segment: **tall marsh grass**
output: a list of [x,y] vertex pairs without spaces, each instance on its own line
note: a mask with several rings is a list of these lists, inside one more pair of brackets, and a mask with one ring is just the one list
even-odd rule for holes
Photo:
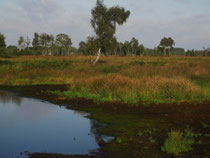
[[97,102],[112,101],[119,101],[125,103],[137,104],[139,101],[160,102],[187,101],[199,101],[210,100],[210,57],[125,57],[102,57],[100,61],[104,61],[93,66],[88,63],[88,57],[84,56],[55,57],[29,56],[23,56],[21,57],[6,59],[0,59],[0,85],[30,85],[53,84],[65,84],[69,85],[69,90],[66,92],[59,92],[60,95],[71,98],[78,97],[82,98],[93,99]]
[[[200,87],[194,84],[188,79],[180,77],[172,77],[172,78],[157,76],[137,78],[131,78],[116,74],[111,75],[103,76],[97,76],[86,79],[85,78],[74,80],[69,92],[66,96],[71,98],[78,97],[97,100],[97,102],[102,101],[119,101],[125,103],[137,104],[139,101],[162,102],[187,101],[198,101],[206,98],[206,99],[210,97],[208,90]],[[73,95],[77,92],[78,96]],[[90,95],[84,95],[88,93]]]

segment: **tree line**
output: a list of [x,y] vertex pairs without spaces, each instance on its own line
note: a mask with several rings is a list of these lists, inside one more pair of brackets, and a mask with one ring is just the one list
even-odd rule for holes
[[86,41],[80,41],[78,49],[72,46],[72,39],[66,34],[62,33],[55,36],[45,33],[39,34],[35,32],[32,42],[28,37],[21,36],[18,41],[18,47],[14,46],[10,46],[6,47],[5,39],[4,35],[0,33],[0,56],[6,56],[7,54],[14,55],[61,55],[59,56],[66,55],[74,54],[87,55],[96,55],[99,49],[103,55],[110,56],[133,56],[144,55],[165,56],[169,56],[172,54],[184,55],[189,56],[210,55],[210,49],[204,49],[203,51],[199,51],[189,50],[186,52],[181,48],[174,48],[176,42],[170,37],[165,37],[161,39],[159,45],[153,49],[146,48],[134,37],[129,41],[122,42],[118,42],[118,41],[115,35],[116,31],[117,25],[120,26],[127,22],[130,15],[130,11],[118,6],[114,6],[109,8],[104,4],[103,0],[97,0],[96,5],[91,11],[92,16],[90,22],[95,34],[94,36],[88,36]]
[[[32,41],[32,43],[28,37],[26,38],[25,39],[22,35],[19,39],[18,42],[18,49],[23,52],[28,52],[33,51],[40,55],[58,55],[62,56],[63,55],[67,55],[71,53],[72,52],[77,51],[77,49],[73,47],[72,46],[72,42],[71,38],[67,35],[62,33],[63,34],[59,34],[54,37],[54,35],[50,35],[46,33],[39,34],[35,32],[34,35],[34,37]],[[31,42],[32,45],[31,49],[29,46]]]

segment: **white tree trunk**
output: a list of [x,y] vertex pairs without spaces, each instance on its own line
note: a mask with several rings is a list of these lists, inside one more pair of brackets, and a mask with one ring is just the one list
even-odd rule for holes
[[99,48],[98,53],[98,55],[96,59],[93,64],[94,65],[97,63],[100,58],[101,54],[101,48]]
[[97,58],[96,56],[95,62],[92,55],[89,56],[90,60],[90,63],[94,65],[99,61],[101,54],[101,48],[99,48]]

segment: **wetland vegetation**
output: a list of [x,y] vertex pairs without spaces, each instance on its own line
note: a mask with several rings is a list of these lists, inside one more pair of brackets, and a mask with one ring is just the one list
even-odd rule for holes
[[[81,41],[78,48],[73,47],[71,37],[63,33],[55,35],[44,33],[34,33],[33,41],[26,37],[21,36],[18,41],[18,47],[11,45],[7,47],[4,35],[0,33],[0,90],[5,92],[0,92],[0,125],[3,129],[0,134],[5,143],[0,143],[6,149],[0,148],[0,154],[8,155],[10,149],[16,152],[25,138],[30,135],[24,147],[35,146],[39,149],[31,148],[31,152],[25,151],[20,153],[20,158],[24,153],[31,158],[79,158],[83,157],[124,158],[163,158],[169,158],[173,157],[182,158],[206,158],[210,157],[210,71],[210,47],[202,50],[186,50],[182,48],[175,48],[175,41],[170,37],[164,37],[160,40],[160,44],[153,49],[146,48],[134,37],[129,41],[119,42],[115,34],[118,27],[125,24],[130,16],[131,12],[120,6],[107,7],[102,0],[97,0],[96,5],[91,11],[91,25],[96,35],[88,36],[86,41]],[[86,145],[82,153],[81,148],[74,144],[71,144],[69,138],[76,140],[70,131],[76,129],[76,134],[86,132],[85,140],[78,145]],[[32,118],[32,125],[27,118],[19,122],[15,122],[26,115],[30,118],[46,111],[45,106],[49,109],[57,109],[51,116],[51,121],[47,122],[49,114],[44,113],[41,121],[36,122],[36,118]],[[88,124],[82,124],[79,120],[89,121],[87,118],[77,117],[70,117],[75,109],[77,114],[83,114],[83,111],[91,114],[83,116],[91,119],[89,133],[82,128]],[[34,136],[36,129],[39,130],[40,143]],[[14,119],[13,123],[7,122],[6,118]],[[110,141],[106,141],[105,135],[111,136]],[[29,98],[41,99],[32,105],[34,100]],[[22,105],[22,100],[29,100],[26,104]],[[89,153],[89,149],[98,148],[93,152]],[[7,125],[12,125],[17,128],[10,129]],[[8,91],[16,92],[12,97]],[[58,114],[60,110],[59,118],[66,117],[59,122]],[[14,103],[18,107],[11,106],[10,102]],[[43,142],[47,136],[49,141]],[[90,138],[93,132],[94,139]],[[58,104],[61,108],[53,106]],[[45,148],[42,144],[48,144]],[[36,126],[40,123],[42,127]],[[49,148],[54,144],[53,148]],[[32,110],[38,108],[39,110]]]
[[60,57],[43,57],[25,56],[14,58],[1,60],[0,65],[1,74],[0,83],[2,85],[33,85],[56,84],[54,85],[64,84],[69,85],[68,90],[64,91],[50,91],[62,97],[71,98],[79,98],[92,99],[97,103],[118,101],[123,103],[134,104],[138,105],[139,101],[146,104],[151,102],[156,103],[185,102],[201,102],[210,100],[210,65],[209,58],[203,57],[193,57],[195,58],[177,56],[173,57],[102,57],[101,62],[96,65],[92,65],[87,62],[88,58],[84,56]]
[[[209,101],[210,90],[209,83],[209,58],[203,57],[182,57],[178,56],[166,57],[101,57],[100,62],[95,65],[91,65],[86,56],[55,57],[29,56],[24,56],[7,59],[1,59],[0,70],[0,74],[5,77],[0,79],[1,89],[15,91],[21,95],[38,98],[50,101],[60,105],[74,105],[67,108],[89,112],[91,113],[90,118],[96,119],[109,125],[97,130],[98,135],[109,135],[116,138],[108,143],[101,143],[100,153],[106,153],[104,157],[137,157],[141,156],[150,157],[171,157],[172,155],[182,157],[208,157],[209,153],[209,115],[210,106]],[[37,153],[32,156],[42,157],[51,156]],[[57,157],[69,157],[62,155],[57,155]]]

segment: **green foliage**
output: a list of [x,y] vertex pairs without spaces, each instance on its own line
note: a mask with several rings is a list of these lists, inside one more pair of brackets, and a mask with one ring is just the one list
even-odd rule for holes
[[155,139],[154,139],[151,137],[149,137],[149,142],[151,143],[155,143]]
[[168,38],[164,37],[160,42],[159,47],[163,50],[164,54],[165,57],[166,53],[167,53],[169,57],[170,53],[170,52],[173,47],[175,44],[174,40],[170,37]]
[[0,48],[6,48],[5,36],[4,35],[0,33]]
[[99,43],[99,42],[96,38],[92,37],[88,37],[86,42],[83,41],[79,43],[79,52],[84,54],[85,55],[95,55],[99,48],[100,48]]
[[197,138],[198,137],[202,135],[199,133],[194,133],[192,129],[190,127],[189,129],[189,125],[188,127],[184,129],[184,137],[188,139],[190,139],[194,137],[195,138]]
[[99,48],[101,48],[103,53],[107,55],[116,47],[117,41],[114,35],[116,31],[116,24],[121,25],[126,22],[130,14],[130,11],[125,11],[125,9],[117,6],[109,8],[108,8],[103,4],[103,0],[97,0],[96,5],[96,7],[91,10],[92,17],[91,20],[91,24],[96,34],[96,38],[99,44]]
[[34,36],[32,44],[34,50],[38,51],[40,49],[41,45],[40,38],[39,34],[35,32],[34,35]]
[[22,50],[24,50],[26,46],[24,41],[25,41],[24,37],[22,36],[20,36],[18,42],[18,47]]
[[123,56],[128,56],[139,55],[143,54],[145,49],[143,45],[139,45],[139,44],[138,40],[133,37],[130,42],[128,41],[123,42],[125,43],[121,43],[121,42],[117,44],[117,54]]
[[202,50],[197,50],[191,49],[193,50],[187,50],[185,54],[187,56],[193,56],[191,57],[196,56],[210,56],[210,51],[204,50],[200,51]]
[[9,57],[7,49],[3,47],[0,47],[0,57],[7,58],[5,57]]
[[172,154],[177,155],[181,153],[181,152],[185,152],[193,150],[192,149],[191,144],[192,144],[195,142],[191,139],[184,139],[183,137],[183,133],[179,131],[170,131],[172,132],[168,133],[168,138],[165,142],[163,147],[161,147],[162,151],[166,151],[168,154]]
[[86,61],[86,57],[57,58],[53,57],[20,57],[22,58],[3,59],[11,62],[8,63],[4,62],[0,64],[0,75],[5,77],[0,78],[0,84],[24,85],[25,84],[51,84],[67,84],[71,83],[71,86],[65,95],[66,98],[80,97],[93,100],[98,103],[103,102],[118,102],[135,105],[140,105],[147,106],[152,103],[160,104],[165,103],[196,102],[200,103],[206,100],[210,100],[210,96],[208,84],[208,72],[206,68],[206,59],[193,62],[195,66],[200,66],[200,74],[197,79],[193,77],[191,81],[192,73],[194,76],[194,68],[191,68],[187,61],[183,60],[187,66],[188,74],[182,72],[183,68],[181,64],[172,63],[168,61],[160,59],[156,60],[150,58],[148,59],[139,57],[102,57],[103,64],[101,63],[96,66],[90,66]]
[[42,33],[40,36],[40,43],[42,50],[42,55],[50,55],[51,51],[50,53],[50,50],[49,50],[52,45],[54,41],[54,36],[53,35],[49,35],[45,33]]
[[71,62],[69,61],[62,61],[56,60],[52,61],[44,60],[43,61],[37,60],[32,61],[34,62],[29,61],[19,62],[21,63],[17,63],[14,65],[16,68],[25,69],[23,70],[28,70],[37,68],[44,69],[48,68],[55,69],[66,69],[72,67]]
[[59,54],[62,55],[68,53],[69,53],[70,45],[71,47],[72,43],[71,39],[68,35],[64,34],[58,34],[56,37],[56,41],[55,43],[56,45],[59,49]]
[[[192,145],[196,143],[194,138],[201,136],[201,134],[199,133],[195,133],[188,127],[183,131],[185,132],[176,131],[172,131],[169,133],[168,134],[168,138],[165,142],[163,146],[161,147],[162,151],[166,151],[169,154],[179,155],[180,153],[190,151],[192,150]],[[202,142],[198,141],[197,144],[199,144]]]
[[120,137],[116,138],[116,142],[118,143],[122,143],[123,139],[122,141],[122,138],[118,138]]
[[8,57],[8,55],[7,52],[8,54],[6,47],[5,39],[4,35],[0,33],[0,57]]
[[140,131],[138,133],[139,138],[140,137],[142,137],[144,133]]
[[[93,99],[96,103],[105,102],[119,101],[128,104],[138,104],[139,101],[147,101],[152,102],[157,104],[164,103],[178,102],[183,100],[188,101],[195,100],[193,101],[198,101],[202,98],[208,98],[209,94],[205,90],[197,91],[192,91],[190,87],[188,90],[184,88],[186,86],[186,82],[180,83],[168,80],[164,81],[166,83],[157,86],[157,90],[153,90],[148,88],[142,87],[138,87],[140,88],[135,87],[136,82],[128,78],[125,78],[121,76],[116,76],[117,78],[116,80],[115,75],[109,75],[113,77],[109,77],[99,78],[94,80],[89,83],[83,84],[84,81],[75,83],[70,87],[68,95],[63,95],[68,98],[79,97],[89,99]],[[124,85],[124,90],[120,88],[122,86],[120,82]],[[192,86],[189,82],[188,86]],[[177,84],[173,86],[170,84]],[[185,85],[183,88],[183,83]],[[195,88],[197,87],[192,87]]]
[[201,122],[201,123],[204,129],[205,128],[210,128],[210,125],[206,124],[205,122]]
[[206,137],[210,137],[210,134],[205,134]]

